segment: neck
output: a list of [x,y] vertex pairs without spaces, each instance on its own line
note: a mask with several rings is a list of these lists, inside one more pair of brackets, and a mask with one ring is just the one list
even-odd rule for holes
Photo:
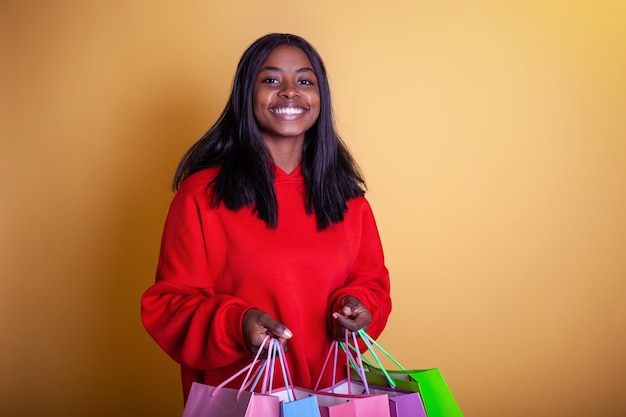
[[285,172],[289,174],[301,163],[302,157],[303,138],[301,139],[294,139],[279,141],[265,141],[275,165]]

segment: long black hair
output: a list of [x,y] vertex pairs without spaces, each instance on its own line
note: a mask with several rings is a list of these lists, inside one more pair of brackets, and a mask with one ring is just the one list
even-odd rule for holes
[[236,211],[245,206],[252,207],[257,216],[272,228],[278,225],[278,208],[274,185],[275,174],[272,168],[272,160],[253,115],[253,102],[254,84],[262,63],[270,52],[279,45],[287,44],[299,47],[308,56],[317,77],[320,99],[320,113],[316,122],[305,134],[301,167],[305,183],[305,206],[307,214],[315,214],[319,231],[334,223],[341,222],[347,209],[347,201],[365,193],[366,185],[359,168],[335,129],[327,74],[321,57],[310,43],[297,35],[272,33],[261,37],[248,47],[240,60],[235,75],[231,95],[222,113],[214,125],[185,153],[176,170],[172,188],[177,191],[183,180],[193,173],[208,167],[219,166],[219,172],[208,187],[213,187],[211,204],[216,207],[222,202],[228,209]]

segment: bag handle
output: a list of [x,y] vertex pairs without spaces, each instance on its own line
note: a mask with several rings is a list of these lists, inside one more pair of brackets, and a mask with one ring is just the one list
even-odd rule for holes
[[[358,349],[354,348],[354,346],[358,346],[357,343],[356,333],[345,329],[344,338],[343,342],[333,340],[327,352],[325,360],[314,388],[315,391],[319,390],[321,379],[328,365],[331,354],[334,353],[333,364],[332,384],[330,388],[331,392],[334,392],[336,385],[336,373],[339,348],[340,346],[346,355],[346,362],[347,376],[348,392],[352,393],[350,373],[350,368],[352,367],[357,371],[360,378],[364,385],[367,394],[370,393],[368,383],[365,374],[365,370],[363,364],[363,359]],[[354,356],[349,349],[353,349],[356,353]],[[353,341],[351,345],[349,338],[351,336]]]
[[281,343],[277,340],[275,341],[277,348],[279,360],[281,364],[281,368],[283,376],[283,379],[285,383],[289,401],[294,401],[296,398],[295,393],[294,386],[287,362],[284,349]]
[[[237,395],[237,400],[239,400],[241,394],[245,388],[248,384],[248,380],[250,377],[253,367],[251,365],[242,383]],[[271,339],[270,335],[266,335],[263,340],[256,354],[252,365],[256,364],[259,360],[260,355],[267,341]],[[259,377],[263,370],[264,364],[258,372],[257,374]],[[267,370],[265,374],[267,377]],[[253,387],[251,390],[255,389]]]
[[264,377],[261,392],[265,394],[271,393],[271,389],[273,385],[273,381],[275,366],[275,351],[274,353],[275,348],[274,339],[271,339],[268,348],[268,356],[266,360],[267,366],[267,370]]
[[252,370],[259,361],[259,357],[263,347],[269,338],[267,335],[263,340],[259,349],[253,361],[249,364],[221,383],[215,387],[215,389],[211,392],[210,396],[212,396],[218,391],[222,388],[245,372],[247,371],[246,377],[242,383],[237,396],[237,400],[239,400],[239,397],[244,388],[247,384],[247,381],[252,371]]
[[279,361],[288,396],[288,401],[292,401],[296,400],[294,387],[290,372],[286,360],[284,349],[279,341],[273,338],[272,337],[268,350],[268,358],[264,360],[259,370],[256,375],[251,387],[250,390],[254,390],[263,374],[263,380],[261,389],[261,393],[266,394],[271,394],[272,391],[275,365],[277,356]]
[[[369,385],[365,373],[365,369],[363,363],[363,358],[359,349],[356,334],[355,332],[351,332],[352,338],[352,345],[348,340],[348,332],[346,329],[345,345],[341,345],[342,349],[346,352],[347,360],[348,393],[352,393],[350,382],[350,367],[354,368],[359,376],[364,386],[366,394],[370,395]],[[351,350],[355,352],[356,360],[350,351]]]
[[403,366],[390,354],[374,339],[362,329],[359,329],[357,332],[365,342],[368,346],[368,350],[370,348],[369,343],[373,344],[375,346],[388,358],[403,371],[407,369]]
[[251,380],[249,390],[247,386],[246,388],[250,391],[254,391],[259,381],[264,374],[264,370],[266,373],[267,369],[267,362],[268,361],[264,360],[258,370],[255,372],[254,377],[254,381],[252,381]]
[[338,351],[337,346],[337,341],[333,340],[328,350],[325,360],[314,388],[315,392],[319,389],[319,385],[322,377],[326,368],[331,355],[334,351],[333,371],[333,375],[332,379],[333,383],[333,388],[335,383],[336,377],[336,367]]
[[[373,346],[374,345],[378,347],[382,352],[398,366],[403,370],[406,370],[402,365],[385,350],[369,335],[362,329],[359,329],[357,332],[361,338],[364,342],[368,350],[374,359],[380,369],[383,373],[389,384],[392,388],[396,388],[396,383],[391,377],[385,367],[380,360]],[[363,357],[363,361],[369,365],[374,366],[370,361]],[[356,352],[358,349],[353,346],[348,347]],[[358,372],[359,372],[359,368],[353,368]]]

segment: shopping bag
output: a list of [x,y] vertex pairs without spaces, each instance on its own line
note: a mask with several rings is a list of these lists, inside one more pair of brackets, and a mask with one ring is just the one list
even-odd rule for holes
[[[428,417],[464,417],[454,397],[441,372],[437,367],[432,369],[414,370],[399,370],[387,371],[399,389],[419,392],[422,398],[426,412]],[[383,386],[388,385],[388,380],[381,368],[377,368],[370,365],[366,365],[366,378],[371,385],[378,386]]]
[[[275,341],[273,347],[270,351],[269,358],[273,358],[278,357],[285,384],[284,391],[287,397],[280,400],[280,417],[321,417],[317,398],[313,396],[303,396],[301,399],[296,397],[292,380],[289,368],[285,359],[285,354],[281,342]],[[275,367],[268,358],[271,368],[272,373]],[[272,393],[271,383],[270,381],[268,393]],[[274,352],[278,353],[275,356]]]
[[246,391],[239,392],[239,390],[225,387],[217,387],[193,382],[190,393],[184,408],[183,417],[279,417],[279,400],[276,396],[267,395]]
[[[320,417],[390,417],[390,412],[388,399],[388,395],[352,395],[336,394],[320,391],[310,390],[297,387],[293,390],[298,401],[310,397],[315,398],[319,408]],[[287,394],[285,389],[280,389],[272,392],[272,395],[276,395],[282,400],[287,398]]]
[[[387,394],[388,398],[391,417],[427,417],[421,397],[418,392],[402,390],[385,386],[377,386],[369,385],[369,394]],[[321,391],[331,391],[338,394],[360,393],[365,394],[366,390],[365,385],[361,382],[357,380],[352,380],[348,382],[348,379],[344,379],[332,387],[325,388]]]
[[[330,356],[334,351],[333,378],[335,382],[335,371],[337,367],[338,342],[334,342],[331,346],[325,360],[316,385],[313,390],[298,388],[293,389],[295,398],[315,398],[318,404],[321,417],[390,417],[390,412],[388,394],[353,394],[349,391],[345,393],[335,393],[324,390],[318,390],[319,384],[322,376],[327,366]],[[351,357],[349,351],[346,355],[346,366],[349,368],[348,358]],[[283,391],[276,393],[283,398],[287,394]],[[349,334],[346,330],[346,342]]]
[[[440,370],[436,368],[417,370],[408,370],[401,365],[372,338],[363,329],[358,332],[378,366],[368,362],[364,366],[366,379],[370,386],[389,386],[402,390],[419,392],[428,417],[464,417]],[[395,363],[400,369],[391,371],[386,369],[378,358],[374,346]],[[353,370],[351,375],[358,375],[357,371]]]
[[316,397],[312,396],[310,396],[288,401],[280,401],[280,417],[321,417],[319,406]]
[[[280,409],[280,402],[277,397],[245,390],[249,378],[259,361],[259,355],[268,338],[265,338],[253,362],[217,386],[206,385],[197,382],[193,382],[183,413],[183,417],[279,417]],[[245,379],[239,389],[228,388],[224,386],[245,372],[247,372]]]
[[[348,371],[348,378],[336,383],[335,373],[333,373],[332,386],[321,390],[341,394],[384,394],[388,395],[390,413],[391,417],[427,417],[424,408],[419,392],[397,390],[396,388],[382,386],[378,387],[369,385],[366,378],[363,358],[359,349],[356,336],[354,332],[351,334],[353,342],[351,345],[347,332],[345,342],[340,344],[345,351],[348,364],[357,375],[353,381]],[[322,369],[326,367],[328,360],[328,355]]]

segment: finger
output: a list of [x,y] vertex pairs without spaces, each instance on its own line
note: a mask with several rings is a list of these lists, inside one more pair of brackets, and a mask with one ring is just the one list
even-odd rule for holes
[[347,296],[342,298],[340,303],[341,307],[340,311],[342,311],[344,315],[349,316],[356,314],[356,312],[360,307],[363,308],[362,304],[356,297],[352,296]]
[[281,344],[282,348],[285,353],[288,351],[288,340],[284,338],[280,337],[276,338],[276,340]]
[[[255,337],[253,341],[248,347],[248,349],[253,356],[254,356],[258,353],[262,343],[263,338]],[[264,347],[262,352],[259,354],[259,358],[264,359],[267,353],[267,349],[268,348]]]
[[[260,360],[261,359],[267,359],[269,356],[269,348],[270,344],[269,343],[264,346],[264,347],[262,351],[259,355]],[[283,352],[287,354],[288,350],[287,339],[281,338],[275,338],[272,340],[275,340],[279,342],[282,346]],[[274,350],[273,355],[274,357],[279,354],[277,353],[279,352],[275,351]]]
[[342,313],[346,316],[350,316],[354,314],[354,309],[353,307],[349,305],[345,305],[342,309]]
[[358,320],[362,316],[367,314],[367,310],[360,304],[355,307],[344,306],[340,311],[333,313],[333,318],[340,316],[346,317],[354,320]]
[[348,318],[340,315],[336,315],[336,317],[335,317],[340,325],[345,328],[351,331],[355,331],[359,330],[362,326],[363,325],[360,325],[355,321]]
[[361,303],[360,302],[357,298],[356,298],[352,296],[346,296],[342,298],[340,303],[342,307],[348,306],[352,308]]
[[260,321],[263,326],[273,335],[279,338],[289,339],[293,336],[292,332],[282,324],[275,320],[270,316],[266,314],[262,317]]

